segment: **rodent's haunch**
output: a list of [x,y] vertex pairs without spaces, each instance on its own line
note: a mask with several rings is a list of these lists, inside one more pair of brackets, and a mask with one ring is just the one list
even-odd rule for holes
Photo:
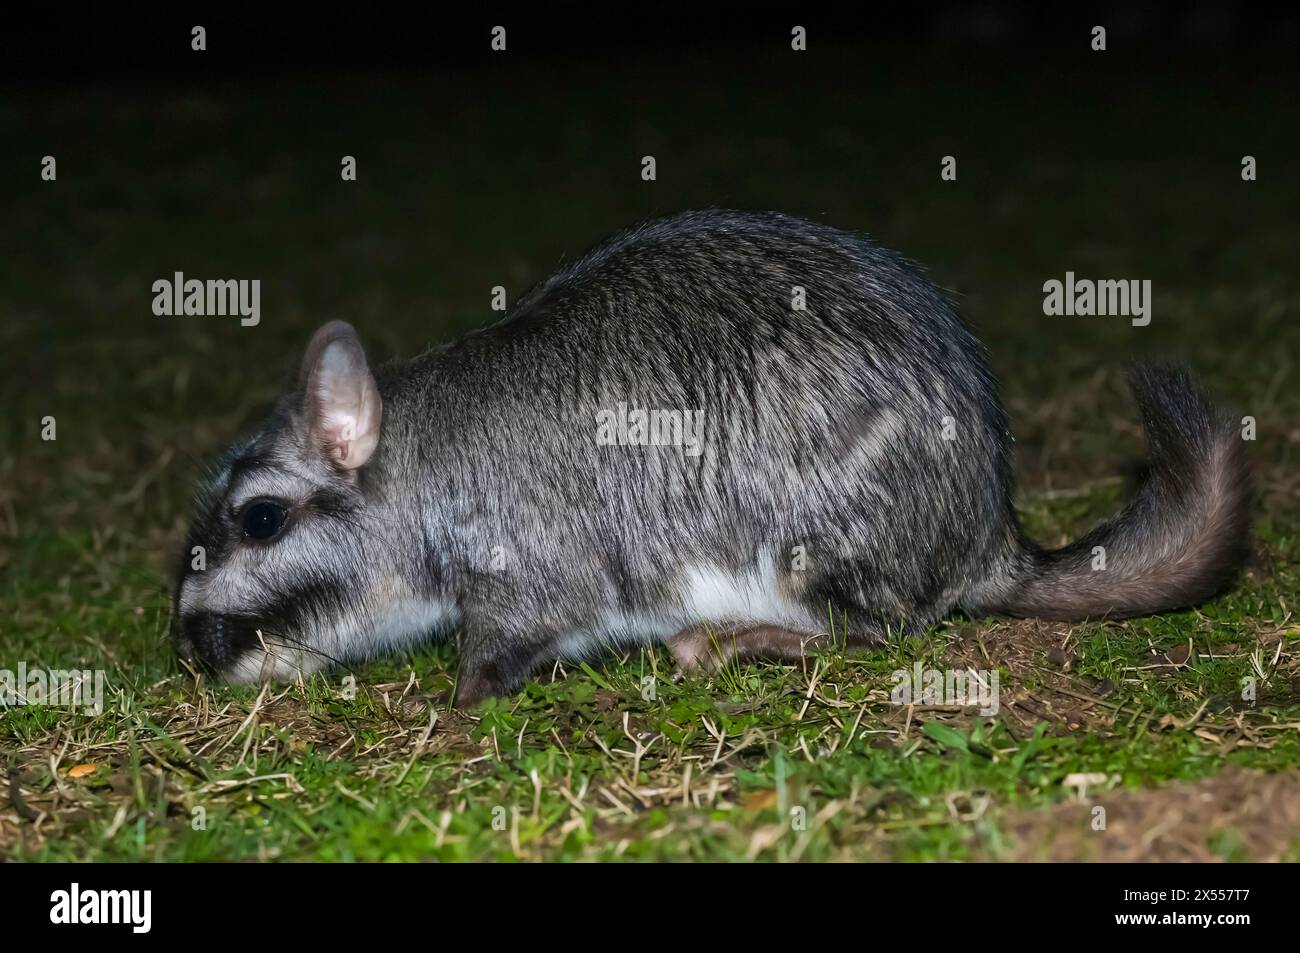
[[1121,514],[1065,549],[1046,551],[1025,538],[1013,510],[1008,426],[980,345],[917,268],[859,236],[777,214],[706,211],[655,221],[625,232],[534,287],[501,322],[419,356],[371,371],[353,328],[338,321],[319,329],[308,348],[300,380],[263,428],[229,450],[199,493],[178,581],[173,626],[180,654],[231,680],[290,677],[381,653],[438,632],[457,632],[461,658],[457,703],[515,690],[532,673],[562,657],[591,657],[604,647],[664,641],[686,669],[732,655],[787,658],[826,644],[832,615],[837,641],[869,645],[898,630],[916,631],[957,609],[1071,620],[1153,613],[1202,601],[1229,583],[1247,555],[1250,491],[1243,442],[1180,368],[1138,367],[1132,379],[1150,448],[1150,476]]

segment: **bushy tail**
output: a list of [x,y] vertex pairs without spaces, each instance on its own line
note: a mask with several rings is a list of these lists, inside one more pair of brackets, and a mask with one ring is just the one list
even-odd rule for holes
[[1219,592],[1231,582],[1248,556],[1251,487],[1243,440],[1237,425],[1214,409],[1184,368],[1166,365],[1142,365],[1134,369],[1130,381],[1140,408],[1149,447],[1149,475],[1135,496],[1119,515],[1063,549],[1047,551],[1025,541],[1018,570],[998,611],[1013,615],[1067,621],[1138,616],[1196,604]]

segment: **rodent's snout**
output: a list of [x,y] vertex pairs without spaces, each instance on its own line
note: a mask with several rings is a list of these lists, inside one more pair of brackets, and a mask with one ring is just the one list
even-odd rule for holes
[[179,657],[192,662],[202,669],[218,674],[228,668],[248,649],[256,644],[255,628],[245,620],[209,612],[201,611],[192,613],[180,619],[174,630],[176,648]]

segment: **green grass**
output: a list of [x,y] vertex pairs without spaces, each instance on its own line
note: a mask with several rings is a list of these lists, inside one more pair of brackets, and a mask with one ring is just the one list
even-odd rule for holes
[[[1106,775],[1088,797],[1118,812],[1179,782],[1237,784],[1205,810],[1203,846],[1214,857],[1259,856],[1260,843],[1234,835],[1232,812],[1262,776],[1291,778],[1300,762],[1300,630],[1292,614],[1300,591],[1300,396],[1294,232],[1300,192],[1282,171],[1300,136],[1280,95],[1250,86],[1229,100],[1195,76],[1175,76],[1150,95],[1049,97],[1053,73],[968,87],[935,63],[922,81],[894,87],[884,74],[816,73],[758,92],[746,83],[744,57],[695,63],[714,79],[704,91],[636,60],[595,75],[581,63],[546,89],[509,70],[448,84],[316,82],[211,92],[76,91],[7,96],[0,107],[0,194],[14,246],[0,261],[0,664],[105,669],[112,698],[99,717],[33,705],[0,711],[0,857],[73,860],[390,859],[993,859],[1032,856],[1069,826],[1067,775]],[[673,682],[667,653],[647,652],[547,674],[518,694],[461,714],[429,706],[455,677],[455,654],[440,646],[355,669],[355,695],[341,672],[265,692],[194,685],[170,657],[167,594],[194,479],[205,459],[267,408],[291,374],[310,330],[333,316],[351,319],[378,357],[405,355],[488,319],[489,288],[502,283],[514,294],[603,235],[644,215],[702,205],[776,208],[862,229],[927,264],[987,343],[1017,437],[1022,515],[1037,539],[1056,545],[1112,513],[1122,500],[1122,467],[1142,450],[1120,367],[1128,356],[1169,353],[1189,360],[1218,395],[1257,419],[1258,556],[1237,590],[1195,610],[1128,622],[1074,626],[959,619],[858,657],[818,656],[803,666],[731,665],[716,676]],[[993,719],[890,704],[891,672],[917,662],[942,668],[978,661],[999,671],[1003,707]],[[1045,319],[1040,286],[1063,272],[1153,279],[1156,312],[1148,329],[1112,319]],[[153,317],[149,282],[170,272],[263,279],[263,324],[246,330],[234,319]],[[1247,151],[1263,156],[1259,183],[1241,184],[1236,162]],[[1300,860],[1294,830],[1277,830],[1270,851]],[[359,182],[337,181],[340,155],[358,155]],[[939,156],[958,155],[959,181],[939,183]],[[1118,829],[1084,840],[1104,856],[1124,836]],[[38,158],[58,156],[59,181],[39,182]],[[641,155],[658,156],[660,181],[639,181]],[[58,440],[39,439],[43,416],[57,417]],[[1243,677],[1260,680],[1253,704],[1240,698]],[[1186,662],[1169,665],[1164,653],[1191,644]]]

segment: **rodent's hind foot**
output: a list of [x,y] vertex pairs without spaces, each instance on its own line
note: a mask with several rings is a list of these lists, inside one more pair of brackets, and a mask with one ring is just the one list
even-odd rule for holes
[[668,639],[666,644],[683,675],[699,672],[714,673],[731,661],[762,659],[787,662],[797,661],[828,644],[829,640],[822,634],[796,631],[776,625],[761,624],[745,626],[721,626],[698,625],[684,629]]

